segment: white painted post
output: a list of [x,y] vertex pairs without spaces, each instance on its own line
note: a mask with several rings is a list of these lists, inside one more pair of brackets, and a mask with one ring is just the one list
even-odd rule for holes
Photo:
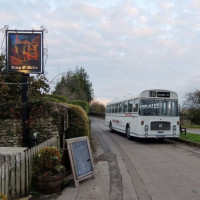
[[15,159],[15,155],[13,154],[12,153],[11,157],[10,172],[11,170],[10,175],[11,175],[10,182],[11,195],[11,199],[14,199],[15,195],[16,186],[15,183],[15,162],[16,164]]
[[20,192],[20,171],[21,173],[20,166],[20,161],[21,157],[20,153],[17,153],[16,156],[16,198],[19,198]]

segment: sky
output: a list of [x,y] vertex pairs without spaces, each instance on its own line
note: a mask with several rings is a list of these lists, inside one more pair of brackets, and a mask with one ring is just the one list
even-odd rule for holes
[[[45,35],[45,47],[48,48],[48,57],[45,67],[45,74],[50,83],[52,92],[56,84],[61,78],[62,74],[70,70],[74,70],[76,66],[82,67],[87,71],[94,90],[94,96],[96,100],[105,103],[118,97],[122,97],[131,94],[139,94],[141,91],[149,89],[162,89],[171,90],[177,92],[179,96],[180,103],[184,102],[186,93],[200,89],[200,0],[96,0],[0,0],[0,29],[7,25],[9,29],[28,30],[39,30],[42,25],[49,31]],[[0,32],[0,45],[5,47],[4,33]]]

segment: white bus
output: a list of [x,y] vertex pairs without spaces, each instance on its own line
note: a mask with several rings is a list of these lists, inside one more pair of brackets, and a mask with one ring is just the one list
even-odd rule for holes
[[166,138],[179,137],[180,133],[180,129],[179,125],[180,121],[179,117],[178,100],[178,96],[176,92],[165,90],[154,89],[152,90],[146,90],[141,92],[139,96],[133,96],[125,97],[120,99],[116,99],[106,105],[105,125],[109,127],[111,132],[115,130],[125,134],[129,140],[132,136],[142,138]]

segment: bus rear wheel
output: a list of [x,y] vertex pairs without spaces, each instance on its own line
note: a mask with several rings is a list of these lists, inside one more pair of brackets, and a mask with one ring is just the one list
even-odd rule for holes
[[109,127],[111,134],[113,131],[112,126],[112,122],[110,122]]
[[130,126],[128,124],[126,127],[126,136],[129,141],[131,139],[130,130]]

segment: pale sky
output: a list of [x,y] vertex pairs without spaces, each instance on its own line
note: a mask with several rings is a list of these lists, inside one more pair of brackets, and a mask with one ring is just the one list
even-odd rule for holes
[[[0,0],[0,29],[9,24],[9,29],[28,30],[34,29],[37,30],[43,25],[48,31],[45,37],[48,47],[48,59],[45,68],[45,73],[49,81],[50,81],[60,73],[66,72],[69,70],[74,70],[76,66],[82,67],[86,70],[93,85],[95,99],[102,101],[107,101],[130,94],[137,94],[146,89],[163,89],[172,90],[178,93],[180,102],[184,101],[185,94],[200,88],[200,0],[194,0],[96,0],[12,0]],[[61,77],[60,75],[51,84],[52,89]],[[0,32],[0,44],[2,43],[4,34]]]

